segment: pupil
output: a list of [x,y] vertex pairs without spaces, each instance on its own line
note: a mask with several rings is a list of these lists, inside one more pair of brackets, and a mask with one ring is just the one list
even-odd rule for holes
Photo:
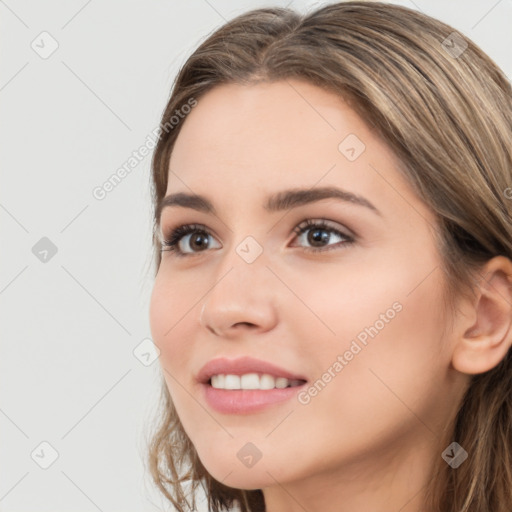
[[310,231],[311,236],[308,237],[308,242],[314,245],[314,243],[323,241],[328,242],[330,234],[325,231],[326,230],[320,229],[316,229],[318,230]]
[[201,240],[201,239],[206,236],[203,234],[197,234],[196,236],[191,239],[192,245],[193,246],[195,246],[197,243],[197,248],[205,247],[207,245],[206,243],[202,243]]

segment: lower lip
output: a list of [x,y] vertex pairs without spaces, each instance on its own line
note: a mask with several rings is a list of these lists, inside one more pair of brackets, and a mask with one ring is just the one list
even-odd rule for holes
[[239,414],[255,412],[264,409],[273,404],[280,403],[288,400],[297,395],[298,392],[303,389],[306,383],[298,386],[283,388],[276,388],[268,390],[229,390],[213,388],[210,384],[202,384],[204,396],[206,401],[210,407],[221,413],[228,414]]

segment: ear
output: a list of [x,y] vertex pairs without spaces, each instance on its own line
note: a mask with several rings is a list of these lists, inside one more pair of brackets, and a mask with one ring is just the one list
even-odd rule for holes
[[475,299],[468,309],[469,314],[457,320],[459,324],[457,331],[463,333],[455,341],[455,345],[452,357],[452,365],[458,371],[467,374],[478,374],[483,373],[497,366],[506,355],[512,343],[512,261],[503,256],[497,256],[488,261],[477,277],[480,279]]

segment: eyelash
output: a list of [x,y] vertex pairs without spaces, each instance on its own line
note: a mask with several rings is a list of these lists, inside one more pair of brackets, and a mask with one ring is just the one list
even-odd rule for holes
[[[179,249],[179,243],[184,236],[196,232],[204,235],[211,236],[206,227],[200,224],[187,224],[176,227],[162,242],[162,247],[161,251],[172,251],[176,256],[183,257],[199,255],[204,251],[185,253]],[[323,248],[313,248],[303,247],[304,252],[310,252],[314,253],[323,252],[339,247],[340,243],[344,249],[356,242],[355,238],[340,231],[330,226],[323,220],[313,220],[309,219],[299,225],[294,229],[294,233],[299,236],[308,231],[313,227],[341,236],[346,241]]]

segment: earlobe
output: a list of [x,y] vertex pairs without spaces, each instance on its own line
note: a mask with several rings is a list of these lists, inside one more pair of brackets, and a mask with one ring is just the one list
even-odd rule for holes
[[[478,374],[487,372],[499,364],[506,355],[512,344],[512,261],[503,256],[497,256],[490,260],[477,276],[479,283],[477,290],[477,297],[471,308],[471,315],[460,319],[461,333],[460,338],[456,339],[452,359],[452,365],[457,371],[468,374]],[[471,318],[471,322],[468,326],[467,317]]]

